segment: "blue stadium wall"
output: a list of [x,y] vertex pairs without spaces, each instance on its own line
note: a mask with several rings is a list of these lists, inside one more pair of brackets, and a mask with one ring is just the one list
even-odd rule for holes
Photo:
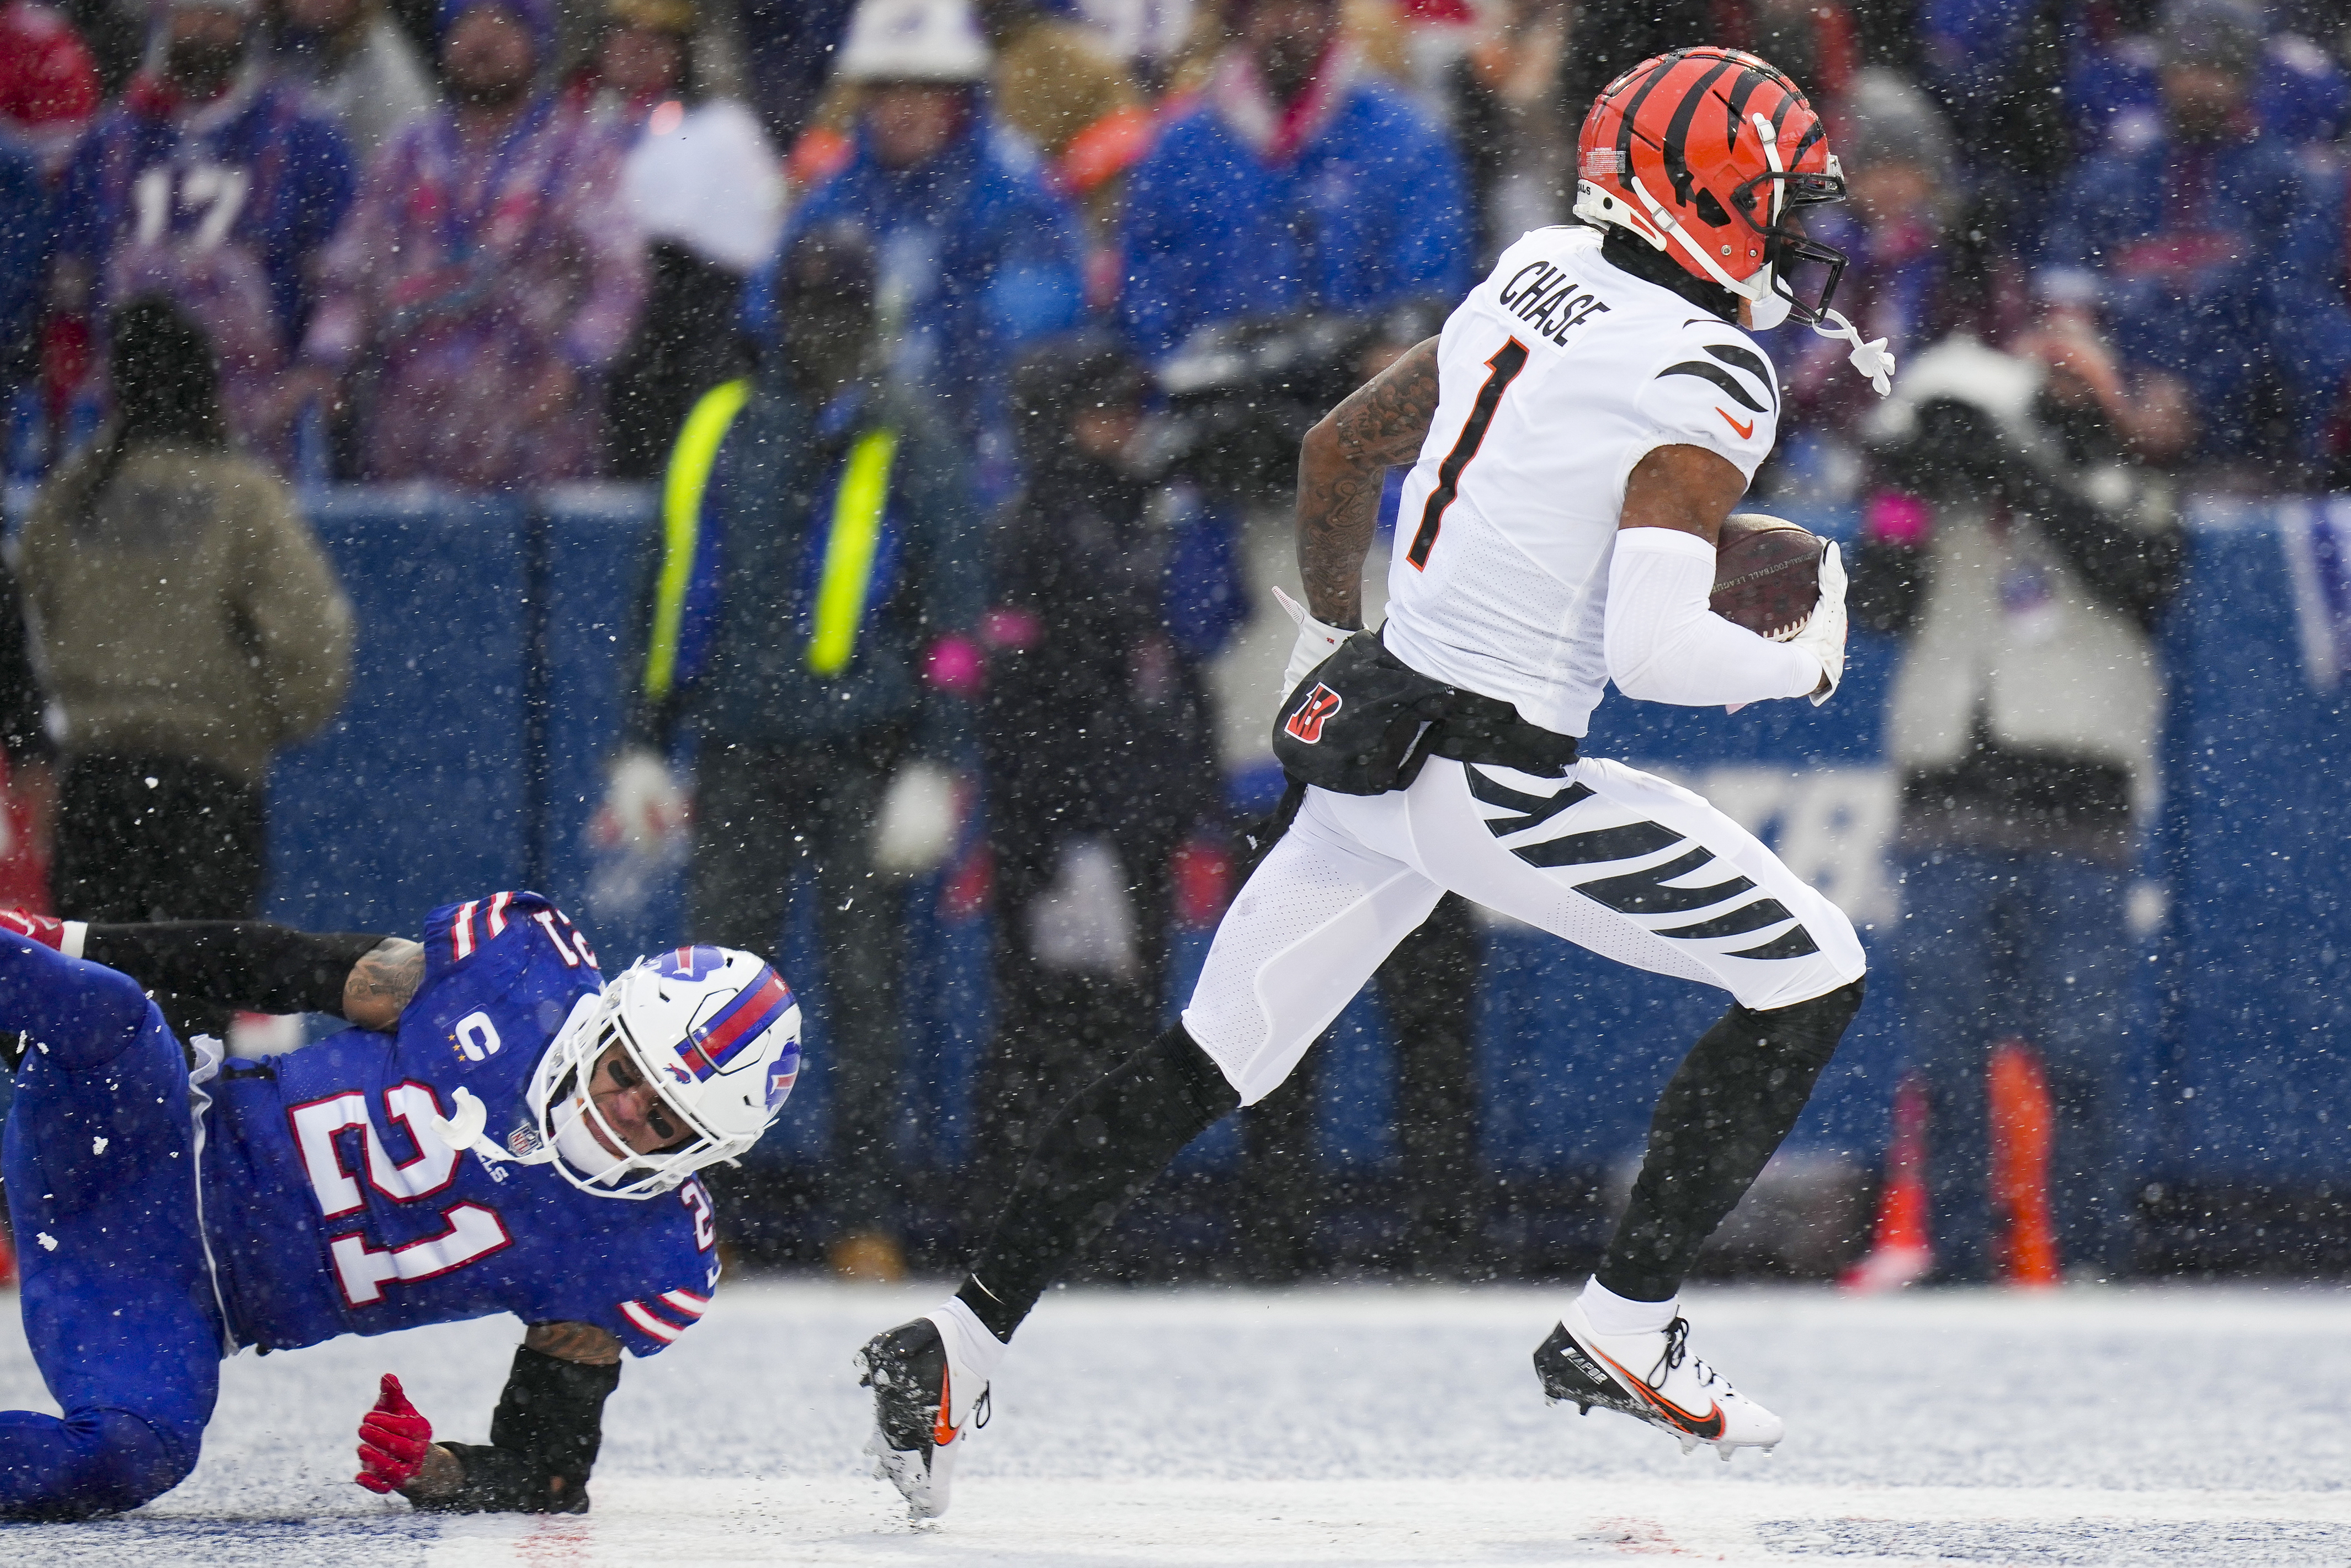
[[[314,493],[308,509],[358,607],[360,637],[351,704],[326,734],[283,758],[272,777],[273,916],[316,928],[412,930],[430,904],[493,887],[535,885],[573,912],[611,966],[681,935],[677,868],[646,868],[595,850],[587,836],[618,720],[630,601],[649,517],[642,492],[586,487],[523,500],[360,489]],[[2128,1115],[2149,1183],[2324,1185],[2351,1176],[2351,1060],[2342,983],[2351,952],[2351,727],[2344,712],[2351,651],[2351,500],[2196,508],[2189,584],[2163,630],[2171,691],[2164,810],[2147,848],[2132,933],[2146,957],[2131,1044],[2144,1100]],[[1608,966],[1525,928],[1489,927],[1480,1036],[1488,1160],[1500,1173],[1530,1176],[1611,1166],[1636,1152],[1650,1102],[1680,1051],[1721,1008],[1716,993]],[[1705,791],[1840,899],[1876,951],[1900,901],[1884,854],[1895,795],[1880,748],[1880,719],[1896,648],[1857,634],[1845,688],[1829,706],[1767,704],[1735,716],[1614,701],[1603,706],[1587,750],[1658,768]],[[969,1086],[987,1036],[987,919],[945,919],[935,879],[906,891],[918,956],[902,1005],[914,1069],[904,1125],[912,1161],[936,1169],[962,1156]],[[1876,1165],[1902,1058],[1898,972],[1880,962],[1865,1011],[1798,1132],[1799,1144]],[[1397,1094],[1375,1001],[1348,1012],[1323,1076],[1324,1155],[1342,1166],[1377,1168]],[[810,1071],[762,1157],[801,1166],[822,1157],[826,998],[800,903],[782,945],[790,978],[810,1001]],[[1229,1158],[1231,1137],[1213,1134],[1188,1156],[1196,1166]],[[1850,519],[1823,514],[1804,520],[1840,534]],[[1194,964],[1205,937],[1182,938]]]

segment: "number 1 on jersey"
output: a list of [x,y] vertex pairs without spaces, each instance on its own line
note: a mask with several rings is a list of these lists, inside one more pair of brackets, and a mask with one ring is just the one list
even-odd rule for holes
[[1406,558],[1415,570],[1424,570],[1438,534],[1444,514],[1457,497],[1460,476],[1479,450],[1496,413],[1503,392],[1527,364],[1530,350],[1513,337],[1487,361],[1490,373],[1479,389],[1458,440],[1440,464],[1437,485],[1428,497]]

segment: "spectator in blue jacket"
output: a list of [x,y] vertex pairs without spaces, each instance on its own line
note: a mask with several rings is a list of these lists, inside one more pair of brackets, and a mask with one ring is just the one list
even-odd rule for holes
[[333,123],[308,106],[299,89],[272,81],[247,56],[254,0],[175,0],[160,15],[152,60],[75,152],[60,191],[57,284],[62,306],[74,312],[107,308],[140,295],[160,292],[195,319],[220,357],[225,413],[233,431],[261,452],[284,456],[294,379],[287,374],[313,304],[313,260],[352,204],[356,177],[348,141]]
[[1123,242],[1126,272],[1120,309],[1126,330],[1148,357],[1167,356],[1196,328],[1243,316],[1300,311],[1367,312],[1426,295],[1452,303],[1468,288],[1474,247],[1461,162],[1441,129],[1399,90],[1366,74],[1341,36],[1338,0],[1238,0],[1241,42],[1217,60],[1199,106],[1166,128],[1155,150],[1131,171]]
[[[1003,388],[1023,345],[1077,325],[1084,309],[1082,242],[1075,211],[1048,188],[1035,152],[998,124],[983,92],[991,57],[966,0],[865,0],[852,19],[838,75],[860,86],[862,100],[852,160],[795,212],[784,241],[847,219],[872,232],[881,266],[879,298],[889,378],[899,390],[934,400],[978,459],[982,495],[994,501],[1009,489],[1012,448]],[[748,307],[755,330],[767,313],[757,284]]]
[[[2143,456],[2198,455],[2207,460],[2285,456],[2324,413],[2312,401],[2336,375],[2306,329],[2307,313],[2324,295],[2331,254],[2310,219],[2317,195],[2291,149],[2252,120],[2248,93],[2265,43],[2259,18],[2226,0],[2175,0],[2161,21],[2163,125],[2140,147],[2111,150],[2081,164],[2058,197],[2036,287],[2056,315],[2102,323],[2145,403],[2176,410],[2178,451],[2142,448]],[[2281,444],[2262,410],[2283,403],[2304,410],[2305,427]]]

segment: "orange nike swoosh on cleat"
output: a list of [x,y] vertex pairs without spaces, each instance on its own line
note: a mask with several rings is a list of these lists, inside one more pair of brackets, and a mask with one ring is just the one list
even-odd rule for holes
[[1599,1359],[1620,1374],[1656,1412],[1677,1429],[1708,1441],[1719,1439],[1722,1436],[1725,1423],[1718,1402],[1710,1401],[1708,1412],[1703,1416],[1695,1416],[1667,1399],[1643,1380],[1593,1347],[1587,1347]]
[[949,1423],[949,1413],[951,1409],[951,1376],[943,1369],[941,1396],[935,1420],[934,1439],[935,1445],[945,1447],[956,1439],[956,1431]]
[[1692,1436],[1709,1441],[1719,1439],[1723,1434],[1725,1423],[1718,1404],[1710,1403],[1709,1410],[1705,1417],[1694,1416],[1644,1385],[1647,1398],[1672,1425]]
[[1736,433],[1742,439],[1750,438],[1754,428],[1754,421],[1750,420],[1743,425],[1719,406],[1716,411]]

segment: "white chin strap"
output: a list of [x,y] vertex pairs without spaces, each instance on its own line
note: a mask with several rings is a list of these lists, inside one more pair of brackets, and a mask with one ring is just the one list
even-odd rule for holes
[[425,1117],[432,1132],[449,1148],[458,1153],[474,1152],[488,1162],[528,1165],[548,1163],[554,1155],[543,1147],[527,1155],[517,1155],[486,1137],[486,1106],[469,1090],[461,1086],[453,1092],[454,1115],[446,1119],[428,1111]]
[[[1880,397],[1888,396],[1896,362],[1883,338],[1865,342],[1845,315],[1834,309],[1823,309],[1811,328],[1821,336],[1843,340],[1852,345],[1848,359],[1857,371],[1868,378]],[[1762,273],[1765,286],[1760,297],[1750,301],[1750,319],[1757,329],[1769,329],[1785,322],[1792,311],[1792,300],[1781,291],[1771,268]],[[1776,173],[1785,172],[1771,122],[1759,113],[1751,119],[1770,168]],[[1772,222],[1778,223],[1780,196],[1776,188]]]
[[1889,396],[1891,380],[1896,369],[1896,359],[1887,349],[1885,337],[1864,342],[1857,329],[1839,311],[1828,308],[1822,313],[1823,319],[1813,323],[1813,329],[1821,336],[1845,340],[1852,346],[1847,359],[1856,371],[1869,379],[1880,397]]

